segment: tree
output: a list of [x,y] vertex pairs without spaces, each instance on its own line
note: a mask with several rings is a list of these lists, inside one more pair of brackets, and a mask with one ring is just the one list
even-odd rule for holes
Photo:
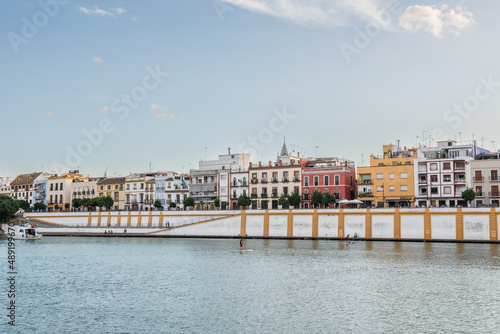
[[171,202],[169,205],[169,207],[175,209],[177,206],[175,202]]
[[34,205],[34,209],[38,211],[42,211],[46,210],[46,205],[44,203],[40,202],[36,202]]
[[65,203],[64,206],[64,207],[67,211],[70,207],[70,204],[69,203]]
[[219,208],[220,206],[220,200],[221,199],[217,198],[214,200],[214,204],[216,208]]
[[114,200],[109,196],[105,196],[97,199],[97,205],[100,207],[104,207],[108,210],[113,206],[114,202]]
[[91,202],[90,204],[91,199],[87,198],[85,198],[81,199],[81,202],[80,202],[83,207],[88,209],[91,205],[90,206]]
[[312,195],[311,198],[311,202],[314,206],[315,207],[319,206],[323,201],[323,194],[318,191],[319,190],[314,190]]
[[184,208],[193,207],[195,204],[195,202],[193,198],[189,196],[189,197],[184,198],[183,202]]
[[4,195],[0,195],[0,222],[5,223],[9,221],[15,214],[18,210],[18,205],[14,199],[8,196]]
[[160,200],[158,199],[157,198],[154,202],[153,206],[158,210],[159,210],[163,207]]
[[94,210],[96,206],[97,207],[99,205],[98,198],[92,198],[90,199],[89,200],[89,206],[94,208]]
[[238,199],[238,205],[243,208],[247,207],[251,205],[251,198],[244,193],[245,194],[241,194]]
[[475,196],[475,192],[472,188],[468,188],[462,192],[462,199],[468,203],[469,205],[470,203],[470,201],[474,200]]
[[326,206],[324,207],[329,207],[330,204],[335,204],[336,200],[334,196],[333,195],[329,193],[325,193],[323,196],[322,204]]
[[295,191],[288,196],[288,204],[294,208],[298,208],[301,202],[301,198],[298,191]]
[[30,204],[27,201],[23,200],[16,200],[16,201],[18,208],[24,210],[28,210],[30,208]]
[[285,194],[283,194],[285,193],[281,194],[278,200],[278,204],[284,208],[284,209],[288,208],[289,202]]
[[57,203],[54,207],[55,210],[59,210],[59,208],[60,208],[58,204]]
[[83,200],[81,199],[75,198],[73,199],[72,200],[72,204],[73,208],[78,208],[82,206],[83,206]]

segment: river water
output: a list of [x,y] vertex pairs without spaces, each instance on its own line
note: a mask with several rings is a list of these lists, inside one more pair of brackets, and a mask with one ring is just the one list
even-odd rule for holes
[[[17,241],[16,327],[7,326],[7,281],[2,279],[1,308],[3,312],[0,333],[342,333],[500,333],[500,246],[495,244],[364,242],[293,240],[247,240],[244,249],[253,251],[239,253],[239,239],[86,238],[46,237],[36,241]],[[0,240],[2,276],[8,277],[6,240]]]

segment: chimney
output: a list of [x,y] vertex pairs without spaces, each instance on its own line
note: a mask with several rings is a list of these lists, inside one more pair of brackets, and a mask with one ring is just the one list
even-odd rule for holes
[[259,167],[262,167],[262,164],[260,160],[259,163]]
[[282,160],[279,160],[279,166],[282,166]]
[[269,161],[269,165],[271,168],[272,164],[272,161]]
[[230,152],[231,148],[229,146],[228,151],[228,155],[232,154]]

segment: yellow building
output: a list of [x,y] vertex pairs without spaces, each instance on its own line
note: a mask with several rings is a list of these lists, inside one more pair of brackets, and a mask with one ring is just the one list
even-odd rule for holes
[[362,167],[357,167],[357,173],[358,199],[364,202],[366,206],[385,207],[413,207],[415,202],[414,181],[414,160],[417,155],[417,148],[412,148],[406,149],[406,146],[402,151],[399,145],[383,145],[383,157],[379,158],[371,155],[370,160],[370,166]]
[[72,184],[78,182],[83,181],[87,181],[90,179],[83,176],[77,171],[70,171],[69,173],[65,173],[58,176],[53,176],[48,179],[47,188],[47,199],[48,203],[47,207],[49,212],[63,210],[68,211],[71,204],[72,194]]
[[105,178],[97,181],[97,187],[98,197],[102,197],[109,196],[113,199],[114,203],[112,209],[115,210],[125,210],[125,177],[111,177],[109,178]]

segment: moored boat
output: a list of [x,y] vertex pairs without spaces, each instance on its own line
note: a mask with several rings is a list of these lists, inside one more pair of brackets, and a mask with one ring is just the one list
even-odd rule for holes
[[27,223],[23,223],[18,225],[10,226],[5,230],[5,234],[7,237],[11,237],[17,240],[31,240],[40,239],[44,236],[38,233],[36,225]]

